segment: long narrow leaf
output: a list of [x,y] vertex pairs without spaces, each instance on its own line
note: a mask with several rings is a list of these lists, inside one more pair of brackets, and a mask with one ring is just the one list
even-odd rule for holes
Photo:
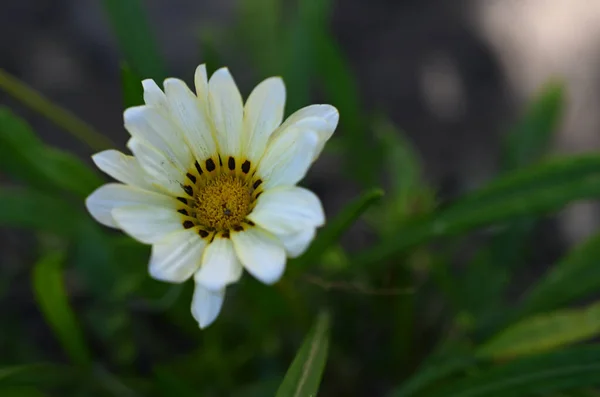
[[531,290],[526,298],[521,311],[522,315],[555,309],[563,305],[598,291],[600,287],[600,232],[574,249],[564,258],[551,268]]
[[477,350],[477,356],[483,358],[511,358],[550,350],[564,345],[571,344],[592,338],[600,333],[600,302],[583,309],[563,310],[527,318],[509,327],[486,343]]
[[600,385],[600,345],[593,345],[574,348],[558,352],[524,358],[477,373],[472,376],[454,382],[447,386],[426,394],[427,397],[503,397],[508,396],[515,397],[535,395],[546,396],[561,392]]
[[483,226],[531,215],[540,215],[556,211],[572,201],[600,196],[600,155],[583,155],[581,156],[564,158],[533,166],[521,171],[510,173],[482,188],[457,200],[454,204],[406,224],[397,231],[395,238],[387,239],[358,255],[353,262],[354,267],[382,261],[410,247],[437,237],[457,235]]
[[0,226],[31,229],[51,232],[63,235],[72,236],[76,232],[80,220],[78,211],[74,211],[73,205],[59,198],[37,191],[30,189],[13,189],[0,189]]
[[147,19],[144,7],[141,0],[103,0],[103,4],[118,41],[119,46],[123,54],[125,59],[135,73],[143,78],[151,78],[160,81],[166,77],[165,67],[162,59],[158,52],[156,42]]
[[22,120],[13,114],[7,109],[0,108],[0,164],[6,172],[35,186],[44,189],[63,189],[84,197],[89,194],[102,183],[101,178],[78,158],[69,153],[45,146],[35,135],[29,126]]
[[334,219],[328,222],[324,228],[320,230],[317,237],[306,253],[295,261],[289,266],[290,270],[298,271],[309,266],[314,262],[329,248],[336,244],[339,239],[342,235],[361,215],[381,198],[384,194],[381,189],[374,189],[364,193],[346,206]]
[[61,253],[56,252],[45,255],[34,267],[32,280],[35,297],[42,312],[73,363],[85,367],[91,365],[91,355],[86,344],[74,314],[69,304],[63,280],[62,268],[64,259]]
[[325,366],[327,357],[329,341],[329,316],[324,313],[319,315],[314,326],[305,339],[277,392],[276,397],[301,397],[316,396]]

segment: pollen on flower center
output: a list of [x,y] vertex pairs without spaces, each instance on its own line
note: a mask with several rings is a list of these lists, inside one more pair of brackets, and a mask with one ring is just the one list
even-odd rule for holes
[[196,217],[201,224],[217,230],[225,230],[230,229],[240,224],[249,213],[252,199],[250,186],[243,180],[234,176],[228,175],[223,175],[209,181],[204,187],[201,187],[196,195]]

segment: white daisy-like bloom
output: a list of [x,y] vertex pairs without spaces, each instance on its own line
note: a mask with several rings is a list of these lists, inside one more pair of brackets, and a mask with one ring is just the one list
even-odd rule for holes
[[337,110],[329,105],[312,105],[297,111],[282,123],[286,90],[280,77],[267,78],[253,90],[245,104],[233,79],[227,68],[218,69],[208,81],[205,65],[200,65],[195,72],[196,95],[179,79],[169,78],[164,81],[164,91],[152,80],[143,80],[145,105],[130,108],[124,111],[124,124],[131,137],[127,145],[133,156],[114,150],[106,150],[91,157],[98,168],[120,182],[103,185],[86,198],[86,206],[93,217],[104,225],[119,229],[142,243],[152,245],[149,269],[152,278],[177,284],[194,277],[195,287],[191,310],[201,329],[216,320],[222,306],[226,287],[240,279],[244,270],[265,284],[273,284],[283,276],[287,257],[297,257],[306,250],[325,218],[319,198],[312,192],[296,185],[304,176],[336,128],[339,118]]

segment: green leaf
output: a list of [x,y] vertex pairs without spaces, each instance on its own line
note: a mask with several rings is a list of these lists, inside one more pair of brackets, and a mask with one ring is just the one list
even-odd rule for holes
[[0,89],[4,90],[9,94],[31,109],[45,117],[52,122],[69,133],[74,137],[94,149],[100,150],[114,146],[108,138],[96,131],[89,125],[64,108],[56,105],[36,91],[5,71],[0,68]]
[[126,61],[136,75],[146,78],[151,78],[161,82],[166,76],[165,66],[162,59],[158,52],[155,38],[151,30],[142,2],[139,0],[103,0],[104,7],[117,39],[120,49]]
[[[366,185],[375,179],[382,165],[383,151],[384,144],[373,139],[373,134],[369,127],[362,107],[356,78],[350,68],[349,63],[331,33],[324,28],[315,33],[317,37],[316,42],[316,69],[326,100],[337,108],[342,116],[340,120],[340,126],[343,146],[345,150],[346,169],[353,178]],[[361,158],[360,163],[355,160]]]
[[476,373],[472,376],[458,380],[433,392],[427,393],[427,397],[503,397],[508,396],[515,397],[535,395],[546,396],[552,393],[560,392],[600,385],[600,345],[588,345],[556,352],[523,358]]
[[23,386],[10,386],[8,387],[0,387],[0,394],[4,397],[43,397],[46,395],[39,390],[33,387]]
[[386,176],[389,181],[389,189],[381,206],[375,211],[370,212],[374,217],[372,224],[382,235],[395,235],[399,225],[407,219],[417,214],[429,211],[433,205],[433,193],[423,185],[422,180],[421,163],[416,152],[403,133],[396,128],[386,117],[380,116],[373,123],[376,134],[385,149],[385,169],[390,173]]
[[[468,309],[476,320],[479,329],[492,328],[491,324],[506,313],[503,307],[505,290],[509,283],[511,271],[524,266],[527,260],[527,250],[530,244],[530,237],[536,224],[535,218],[524,218],[504,225],[492,235],[489,243],[476,255],[474,260],[468,265],[462,289],[463,308]],[[522,118],[506,137],[503,164],[504,171],[515,170],[536,163],[546,154],[561,116],[564,103],[563,87],[551,82],[543,89]]]
[[561,346],[578,342],[592,338],[600,333],[600,302],[583,309],[563,310],[528,318],[508,327],[478,349],[476,353],[480,358],[511,358],[554,349]]
[[295,397],[316,396],[325,366],[328,352],[330,319],[328,314],[321,313],[312,329],[306,337],[294,360],[287,372],[277,392],[276,397]]
[[91,354],[86,345],[73,311],[69,304],[63,280],[62,270],[64,257],[61,252],[54,252],[45,255],[35,266],[33,270],[32,283],[35,296],[38,304],[44,316],[74,364],[87,368],[91,363]]
[[79,159],[69,153],[45,146],[37,137],[25,122],[11,113],[8,109],[0,108],[0,166],[10,174],[42,189],[63,189],[83,197],[87,196],[102,183],[101,178]]
[[121,79],[123,103],[125,109],[127,108],[144,104],[142,80],[131,68],[126,62],[121,65]]
[[398,230],[395,237],[386,239],[361,253],[354,258],[351,266],[362,266],[382,261],[410,247],[437,237],[458,235],[483,226],[531,215],[538,215],[550,213],[559,209],[572,201],[600,196],[600,155],[582,155],[557,159],[509,173],[495,180],[484,187],[459,199],[453,204],[405,224]]
[[389,394],[389,397],[408,397],[414,395],[431,384],[449,377],[450,376],[469,367],[475,363],[474,357],[462,357],[458,356],[441,363],[431,363],[419,371],[401,386],[396,389]]
[[39,385],[56,384],[64,380],[73,374],[68,374],[67,369],[54,364],[41,363],[35,364],[17,365],[0,367],[0,387],[31,385]]
[[282,67],[282,34],[282,0],[241,0],[239,3],[239,21],[238,32],[239,30],[238,42],[248,54],[262,75],[267,76],[281,73]]
[[551,142],[553,134],[556,130],[561,118],[564,105],[564,90],[562,85],[552,82],[545,86],[539,96],[532,104],[520,122],[506,137],[506,143],[505,160],[504,168],[510,170],[534,163],[545,154]]
[[565,257],[549,270],[528,294],[522,306],[521,314],[524,315],[537,312],[552,310],[575,300],[596,292],[600,289],[600,232],[574,249]]
[[322,36],[331,2],[324,0],[304,0],[297,2],[297,13],[294,19],[290,22],[288,30],[285,34],[284,57],[283,75],[286,83],[288,95],[286,105],[287,113],[308,105],[310,96],[311,78],[317,66],[316,59],[319,57],[317,43]]
[[75,211],[72,204],[62,199],[31,189],[22,189],[15,188],[11,189],[0,189],[0,225],[8,227],[24,228],[51,232],[63,235],[71,236],[75,234],[81,220],[83,213]]
[[356,220],[382,197],[384,193],[382,189],[373,189],[364,193],[350,203],[333,219],[327,223],[319,232],[315,240],[305,254],[299,258],[292,260],[293,264],[290,264],[289,268],[291,272],[297,272],[305,268],[314,264],[329,248],[334,246],[345,231],[349,229]]

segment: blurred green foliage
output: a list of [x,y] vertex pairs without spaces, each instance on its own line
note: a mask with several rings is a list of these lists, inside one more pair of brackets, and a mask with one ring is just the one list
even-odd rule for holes
[[[288,91],[288,113],[308,104],[315,93],[341,111],[341,126],[326,150],[344,160],[347,179],[365,190],[333,214],[305,255],[290,261],[284,280],[270,288],[248,277],[232,289],[218,322],[201,332],[189,312],[192,285],[170,285],[149,279],[146,269],[150,249],[96,224],[84,210],[83,199],[104,181],[101,176],[74,155],[45,145],[26,123],[7,109],[0,109],[0,169],[14,182],[0,188],[0,225],[5,228],[27,230],[24,263],[8,263],[3,269],[0,296],[15,307],[1,315],[0,352],[0,396],[267,396],[362,395],[471,397],[516,396],[600,396],[600,346],[592,342],[600,333],[599,304],[592,302],[600,288],[600,234],[593,235],[559,260],[517,300],[509,288],[528,265],[528,251],[539,221],[573,202],[600,196],[600,154],[548,158],[548,150],[564,109],[564,87],[555,81],[544,87],[520,120],[505,136],[500,174],[482,187],[440,205],[433,187],[424,182],[421,159],[406,137],[384,114],[370,114],[361,102],[355,78],[328,26],[331,3],[320,0],[297,1],[292,8],[280,0],[238,1],[239,23],[231,36],[206,29],[199,44],[210,71],[219,66],[223,41],[243,56],[258,80],[271,74],[283,75]],[[140,0],[104,0],[103,5],[122,52],[121,76],[123,106],[134,106],[143,103],[140,79],[168,76]],[[94,152],[110,143],[77,118],[2,71],[0,87],[89,145]],[[342,245],[339,240],[356,221],[370,229],[369,247],[359,249]],[[488,237],[476,241],[476,253],[457,269],[457,248],[483,227]],[[387,192],[372,187],[383,183]]]

